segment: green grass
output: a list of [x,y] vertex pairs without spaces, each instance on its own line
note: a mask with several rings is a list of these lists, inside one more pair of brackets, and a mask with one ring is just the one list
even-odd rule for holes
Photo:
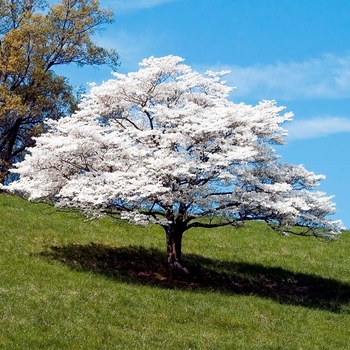
[[29,203],[19,198],[0,195],[0,349],[213,349],[349,349],[350,329],[350,234],[345,232],[337,242],[325,243],[311,237],[281,237],[261,223],[251,223],[242,228],[220,228],[213,230],[193,230],[186,232],[183,244],[184,260],[191,273],[183,274],[168,271],[164,265],[165,236],[159,227],[143,228],[114,222],[110,218],[87,222],[80,214],[57,212],[47,205]]

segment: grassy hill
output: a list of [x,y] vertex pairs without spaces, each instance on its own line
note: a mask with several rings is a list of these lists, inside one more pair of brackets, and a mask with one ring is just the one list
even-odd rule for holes
[[183,244],[185,265],[189,268],[190,274],[172,273],[164,268],[165,238],[161,228],[151,226],[144,228],[115,222],[110,218],[87,222],[80,214],[59,212],[49,206],[30,203],[16,197],[0,195],[0,349],[205,349],[348,349],[350,334],[350,235],[345,232],[338,241],[326,243],[311,237],[281,237],[261,223],[251,223],[242,228],[220,228],[213,230],[193,230],[186,232]]

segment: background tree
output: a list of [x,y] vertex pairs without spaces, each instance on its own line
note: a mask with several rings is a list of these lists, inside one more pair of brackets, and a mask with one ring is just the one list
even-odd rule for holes
[[182,63],[181,57],[169,56],[144,60],[139,71],[125,75],[115,73],[116,78],[94,87],[81,103],[79,111],[72,116],[48,123],[49,131],[36,139],[36,145],[14,171],[20,175],[20,180],[11,184],[6,189],[26,193],[30,199],[49,198],[58,206],[80,208],[88,214],[99,214],[113,210],[121,213],[121,218],[140,224],[154,223],[164,227],[167,244],[167,260],[171,266],[181,266],[181,243],[184,232],[194,227],[212,228],[250,220],[263,220],[282,232],[287,232],[292,224],[304,227],[297,232],[331,238],[343,228],[341,222],[328,220],[327,215],[336,211],[330,198],[319,192],[312,191],[323,177],[306,170],[301,166],[282,163],[274,151],[272,144],[283,144],[285,133],[281,125],[293,117],[290,113],[281,115],[282,107],[277,107],[274,101],[264,101],[255,106],[233,103],[226,99],[231,89],[220,80],[221,73],[208,72],[203,76]]
[[56,119],[73,112],[77,104],[77,97],[66,78],[55,74],[53,69],[57,66],[71,64],[100,66],[108,63],[114,70],[118,65],[118,54],[113,50],[107,50],[92,43],[91,36],[103,25],[112,21],[112,15],[111,11],[100,9],[98,0],[63,0],[58,4],[51,6],[46,1],[38,0],[0,0],[0,157],[0,182],[4,182],[7,177],[9,168],[14,162],[22,159],[26,148],[33,145],[33,137],[38,136],[43,130],[43,120],[47,118]]

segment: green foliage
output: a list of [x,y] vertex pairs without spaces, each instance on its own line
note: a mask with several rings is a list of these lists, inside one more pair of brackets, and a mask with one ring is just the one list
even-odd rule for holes
[[98,46],[91,40],[91,36],[104,25],[112,21],[112,11],[100,9],[98,0],[63,0],[58,4],[51,6],[46,2],[39,0],[0,0],[0,156],[0,182],[5,181],[9,167],[16,161],[22,159],[26,148],[33,145],[33,137],[38,136],[43,130],[42,123],[45,118],[57,119],[67,114],[71,114],[77,106],[77,97],[66,78],[55,74],[54,70],[55,66],[71,64],[97,66],[107,64],[116,69],[118,65],[118,54],[113,50],[108,50]]
[[213,230],[193,229],[185,234],[184,263],[189,267],[190,275],[181,275],[164,269],[164,233],[156,227],[142,228],[123,223],[116,223],[111,218],[95,221],[87,221],[78,213],[57,211],[51,207],[41,204],[33,204],[19,198],[1,195],[0,200],[0,328],[0,349],[237,349],[346,349],[348,345],[347,330],[350,326],[350,278],[348,273],[350,240],[349,234],[345,232],[338,241],[326,243],[310,237],[280,236],[261,223],[254,222],[237,229],[225,227]]

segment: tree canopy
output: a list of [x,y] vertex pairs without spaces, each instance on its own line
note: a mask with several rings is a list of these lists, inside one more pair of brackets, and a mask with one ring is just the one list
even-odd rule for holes
[[9,168],[14,162],[22,159],[26,148],[34,144],[33,137],[38,136],[43,130],[43,121],[47,118],[57,119],[74,111],[77,104],[77,98],[70,83],[65,77],[55,74],[54,68],[59,65],[75,64],[82,65],[98,65],[109,64],[114,70],[118,65],[118,54],[113,50],[108,50],[98,46],[91,40],[91,36],[104,25],[112,21],[112,13],[108,10],[100,9],[98,0],[63,0],[59,3],[51,6],[45,0],[0,0],[0,182],[5,182]]
[[315,190],[324,176],[307,171],[303,166],[283,163],[272,146],[285,144],[286,131],[281,126],[292,119],[292,113],[282,113],[285,107],[278,107],[274,101],[263,101],[255,106],[231,102],[228,98],[231,89],[220,79],[226,72],[200,74],[182,63],[183,59],[175,56],[142,60],[140,70],[126,75],[115,73],[115,78],[92,88],[90,93],[83,98],[79,110],[71,116],[47,122],[48,132],[36,138],[36,146],[30,149],[30,154],[12,170],[21,178],[8,186],[7,190],[24,192],[31,199],[52,199],[57,206],[80,209],[90,215],[118,211],[122,218],[142,225],[153,223],[164,227],[167,239],[167,260],[172,265],[181,265],[181,242],[183,233],[194,227],[211,228],[226,225],[233,225],[246,220],[262,220],[285,234],[293,224],[302,227],[300,233],[332,238],[342,230],[342,223],[327,218],[336,211],[331,198]]

